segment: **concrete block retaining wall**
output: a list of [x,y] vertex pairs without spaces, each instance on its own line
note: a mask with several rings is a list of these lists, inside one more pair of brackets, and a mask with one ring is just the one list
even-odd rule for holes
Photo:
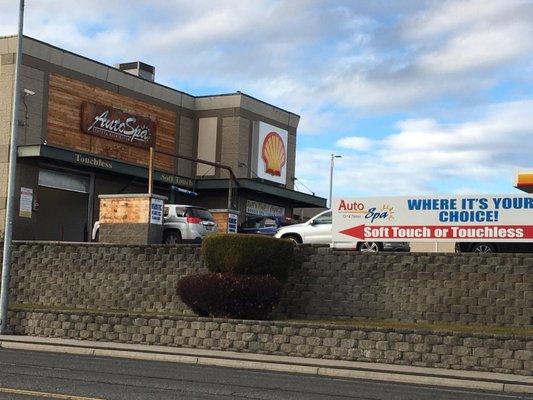
[[202,266],[199,246],[119,245],[32,242],[16,244],[13,253],[12,277],[10,283],[10,302],[69,309],[127,310],[131,312],[169,312],[194,314],[181,301],[177,293],[177,282],[182,276],[206,271]]
[[295,318],[361,317],[407,321],[459,323],[471,323],[492,325],[533,326],[533,254],[493,254],[489,255],[429,253],[395,253],[365,254],[346,251],[333,251],[328,248],[316,248],[305,257],[301,267],[293,271],[288,281],[287,292],[281,304],[278,314]]
[[[406,321],[468,323],[533,327],[533,255],[521,254],[499,254],[487,255],[463,254],[394,253],[364,254],[356,252],[334,251],[325,247],[301,246],[298,251],[303,263],[292,271],[276,316],[282,318],[341,318],[364,317]],[[204,271],[199,246],[147,246],[34,242],[18,242],[14,248],[10,300],[12,304],[29,304],[45,308],[78,309],[139,312],[171,312],[177,314],[192,314],[177,296],[177,282],[183,276]]]
[[171,317],[113,313],[69,312],[45,310],[41,311],[11,311],[10,316],[10,327],[17,334],[142,344],[153,344],[171,346],[259,353],[267,354],[408,365],[518,374],[531,376],[533,369],[533,336],[450,332],[445,331],[439,332],[405,329],[366,328],[321,324],[213,319],[190,317]]

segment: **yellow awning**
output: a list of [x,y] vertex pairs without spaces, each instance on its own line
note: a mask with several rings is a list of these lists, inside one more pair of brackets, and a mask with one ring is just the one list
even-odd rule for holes
[[517,181],[516,188],[517,188],[524,191],[528,193],[533,193],[533,172],[526,172],[522,173],[519,173],[517,177]]

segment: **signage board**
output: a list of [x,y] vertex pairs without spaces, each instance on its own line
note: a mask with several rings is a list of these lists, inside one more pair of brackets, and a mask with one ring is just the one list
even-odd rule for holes
[[286,184],[287,160],[288,132],[285,130],[263,122],[259,122],[258,130],[257,153],[257,169],[256,173],[259,178],[283,184]]
[[81,129],[86,133],[144,148],[154,147],[155,142],[156,126],[156,122],[147,117],[130,114],[118,109],[103,105],[89,102],[83,102],[82,107]]
[[19,216],[25,218],[32,218],[33,196],[33,189],[31,188],[21,187],[20,201],[19,212]]
[[273,216],[284,217],[285,215],[285,208],[273,205],[255,201],[251,200],[247,200],[246,205],[246,213],[259,216],[264,216],[269,217]]
[[152,198],[151,200],[150,207],[150,224],[162,225],[163,224],[163,220],[164,204],[163,200],[159,199]]
[[533,242],[533,196],[523,195],[475,195],[465,196],[383,197],[359,198],[336,198],[333,203],[332,242],[337,243],[363,241],[451,241],[471,242],[478,241]]
[[236,214],[229,213],[228,216],[228,224],[227,233],[237,233],[237,229],[238,215]]

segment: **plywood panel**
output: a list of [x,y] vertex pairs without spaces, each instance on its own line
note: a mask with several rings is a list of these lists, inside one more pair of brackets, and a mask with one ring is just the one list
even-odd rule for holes
[[[47,142],[51,145],[64,148],[92,153],[100,156],[138,165],[148,166],[148,150],[82,132],[81,127],[81,106],[84,100],[114,107],[129,113],[148,117],[156,121],[157,125],[155,149],[173,154],[175,151],[176,111],[163,108],[84,83],[79,81],[56,74],[51,74],[50,79],[48,117],[48,129]],[[154,165],[156,169],[168,172],[173,172],[173,157],[156,153]]]

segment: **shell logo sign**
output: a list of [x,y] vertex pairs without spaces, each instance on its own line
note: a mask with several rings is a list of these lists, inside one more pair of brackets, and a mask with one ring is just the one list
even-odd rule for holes
[[286,180],[288,156],[288,131],[266,123],[259,121],[256,135],[257,140],[254,152],[255,167],[258,177],[267,180],[286,185]]
[[286,162],[286,152],[283,140],[279,134],[275,132],[268,133],[263,142],[262,151],[262,158],[265,164],[265,172],[274,176],[281,176],[281,171]]

